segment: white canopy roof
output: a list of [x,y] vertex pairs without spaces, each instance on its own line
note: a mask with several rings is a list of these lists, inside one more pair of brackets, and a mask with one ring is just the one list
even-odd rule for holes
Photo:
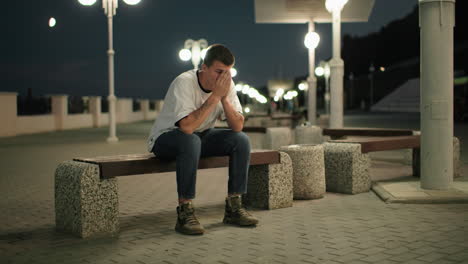
[[[325,0],[255,0],[255,15],[256,23],[307,23],[311,18],[318,23],[331,23],[332,17],[325,7]],[[342,10],[341,17],[342,22],[367,22],[374,4],[374,0],[349,0]]]

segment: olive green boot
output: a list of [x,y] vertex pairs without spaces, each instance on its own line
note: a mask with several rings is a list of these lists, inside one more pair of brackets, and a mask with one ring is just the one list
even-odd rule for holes
[[177,232],[188,235],[199,235],[203,234],[205,230],[198,220],[195,215],[195,211],[191,202],[182,204],[177,207],[177,215],[178,213],[177,222],[175,228]]
[[247,212],[242,206],[241,200],[241,196],[234,196],[226,198],[225,215],[222,223],[228,224],[232,224],[242,226],[252,226],[258,224],[258,220]]

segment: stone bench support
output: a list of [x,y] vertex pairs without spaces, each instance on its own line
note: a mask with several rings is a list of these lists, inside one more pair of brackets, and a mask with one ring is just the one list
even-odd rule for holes
[[293,145],[281,147],[280,150],[286,152],[291,158],[293,166],[293,193],[294,199],[315,199],[322,198],[326,192],[325,177],[324,152],[323,145],[305,144],[300,145]]
[[276,209],[280,208],[291,207],[293,203],[293,173],[292,162],[288,154],[281,152],[280,153],[281,164],[275,164],[250,166],[248,180],[247,194],[243,198],[245,205],[252,207],[264,209]]
[[60,164],[56,170],[55,177],[55,204],[56,226],[57,230],[76,235],[83,238],[94,237],[102,235],[114,235],[119,231],[117,178],[102,180],[100,178],[98,165],[81,162],[71,161],[67,161]]
[[370,158],[368,154],[361,154],[361,144],[343,143],[324,143],[325,163],[325,167],[326,187],[327,191],[350,194],[355,194],[369,191],[371,186],[370,171]]

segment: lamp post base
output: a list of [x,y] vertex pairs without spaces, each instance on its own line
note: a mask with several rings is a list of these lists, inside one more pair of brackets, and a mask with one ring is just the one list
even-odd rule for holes
[[108,137],[107,140],[108,143],[115,143],[119,141],[120,140],[116,137]]

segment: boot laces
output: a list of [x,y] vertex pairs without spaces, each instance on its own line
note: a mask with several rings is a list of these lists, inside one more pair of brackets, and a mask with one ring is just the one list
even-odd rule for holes
[[237,211],[240,216],[245,217],[251,217],[251,216],[244,208],[240,207]]
[[184,219],[186,219],[186,223],[190,224],[191,225],[195,225],[199,224],[199,222],[195,215],[193,208],[192,210],[187,210],[185,213],[186,218]]

